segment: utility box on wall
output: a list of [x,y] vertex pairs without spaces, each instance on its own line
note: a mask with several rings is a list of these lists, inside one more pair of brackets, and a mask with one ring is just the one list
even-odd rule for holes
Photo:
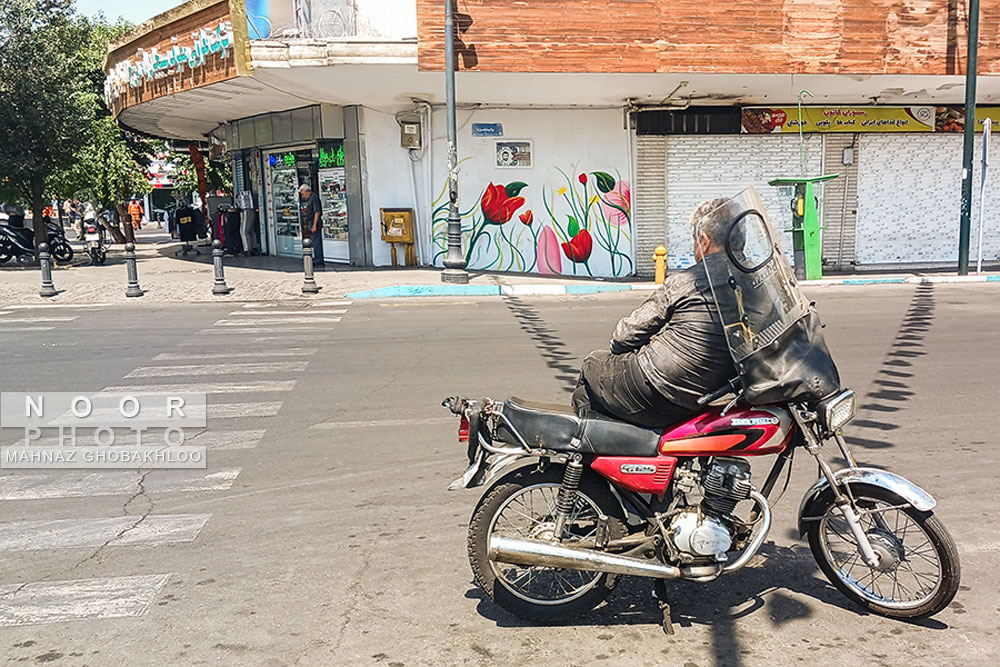
[[422,148],[421,131],[421,124],[419,119],[400,119],[399,122],[401,133],[401,147],[409,149],[418,149]]

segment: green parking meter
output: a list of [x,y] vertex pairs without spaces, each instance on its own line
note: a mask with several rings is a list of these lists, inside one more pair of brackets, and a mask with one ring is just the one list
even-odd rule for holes
[[795,186],[795,195],[791,203],[793,219],[793,246],[795,275],[797,279],[814,280],[822,278],[822,253],[821,230],[819,223],[819,215],[814,188],[815,183],[837,178],[840,174],[829,174],[816,177],[797,177],[779,178],[768,182],[772,186]]

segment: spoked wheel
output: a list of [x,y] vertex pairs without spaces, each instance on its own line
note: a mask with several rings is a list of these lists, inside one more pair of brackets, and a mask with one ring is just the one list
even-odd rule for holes
[[[481,500],[472,518],[469,531],[469,558],[477,584],[500,606],[519,617],[544,622],[567,620],[591,610],[608,597],[615,586],[615,577],[604,573],[494,562],[487,557],[489,538],[493,535],[544,540],[553,540],[555,504],[563,473],[562,466],[554,466],[539,474],[529,470],[517,471],[498,482]],[[609,516],[608,529],[611,539],[623,537],[626,533],[619,506],[608,490],[595,480],[585,477],[581,484],[575,505],[566,525],[568,536],[562,543],[571,547],[572,542],[595,538],[599,515]]]
[[957,548],[944,526],[931,512],[919,512],[895,494],[877,487],[853,484],[852,491],[857,502],[862,526],[880,562],[874,569],[864,562],[848,523],[834,503],[830,492],[825,504],[813,505],[820,510],[811,514],[822,518],[810,522],[808,537],[813,554],[827,578],[845,595],[871,611],[891,618],[914,619],[929,617],[944,609],[953,599],[959,586],[960,570]]

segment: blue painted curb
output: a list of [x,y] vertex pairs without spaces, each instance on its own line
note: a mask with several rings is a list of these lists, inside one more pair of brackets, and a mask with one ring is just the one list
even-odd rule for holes
[[613,292],[632,291],[633,287],[630,285],[600,285],[581,284],[577,285],[565,285],[565,293],[569,295],[579,295],[600,293]]
[[432,296],[498,296],[500,292],[500,286],[458,285],[416,285],[412,286],[402,285],[350,293],[344,296],[350,299]]
[[901,284],[906,282],[906,277],[899,277],[897,278],[883,278],[861,279],[844,279],[838,284],[849,285],[860,285],[883,284]]

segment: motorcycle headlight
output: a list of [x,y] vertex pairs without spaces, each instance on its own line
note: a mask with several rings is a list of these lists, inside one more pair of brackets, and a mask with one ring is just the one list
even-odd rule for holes
[[855,417],[857,409],[856,396],[852,390],[846,390],[822,402],[819,413],[827,429],[835,431],[843,427]]

